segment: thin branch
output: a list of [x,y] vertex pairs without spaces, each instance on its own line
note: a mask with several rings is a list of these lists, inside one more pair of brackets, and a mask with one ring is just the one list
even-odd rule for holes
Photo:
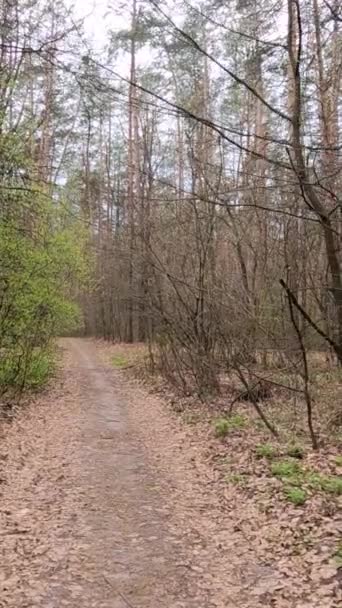
[[179,34],[194,48],[209,59],[232,78],[236,82],[244,87],[257,98],[273,113],[274,113],[286,121],[291,122],[291,118],[286,114],[272,105],[251,85],[244,79],[239,76],[215,58],[212,54],[208,52],[200,45],[186,32],[177,26],[175,22],[168,16],[154,0],[149,0],[150,4],[159,12],[178,34]]
[[299,303],[297,299],[287,284],[283,279],[280,279],[279,282],[283,289],[285,290],[288,297],[303,317],[318,334],[331,346],[336,353],[340,360],[342,357],[342,351],[340,347],[337,342],[332,339],[321,329],[317,325],[310,316],[303,308]]

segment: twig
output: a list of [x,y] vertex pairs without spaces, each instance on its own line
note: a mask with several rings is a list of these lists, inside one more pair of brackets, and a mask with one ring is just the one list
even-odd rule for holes
[[127,605],[130,608],[134,608],[134,607],[126,597],[119,591],[118,592],[119,595]]
[[[304,390],[293,387],[292,387],[286,384],[281,383],[266,377],[258,374],[245,365],[244,365],[240,363],[240,367],[244,367],[247,371],[248,373],[261,381],[265,382],[283,389],[302,394]],[[285,370],[286,372],[286,367]]]
[[268,419],[262,409],[258,404],[253,394],[254,393],[250,393],[250,388],[246,379],[241,369],[238,365],[235,365],[235,370],[240,380],[245,387],[247,392],[250,394],[250,400],[257,413],[266,426],[275,438],[279,439],[279,432],[275,427]]
[[[228,412],[229,415],[231,415],[234,404],[240,400],[246,393],[246,390],[244,390],[244,391],[240,393],[233,399],[229,405]],[[259,384],[260,381],[259,380],[248,390],[250,391],[254,390]]]
[[340,361],[342,357],[342,350],[339,344],[333,340],[321,329],[318,326],[309,315],[303,308],[299,303],[287,284],[282,278],[279,282],[283,288],[286,292],[289,301],[296,307],[303,317],[320,336],[332,347],[336,354]]
[[289,309],[291,321],[298,339],[298,341],[302,357],[303,365],[303,373],[302,377],[304,384],[304,392],[307,408],[307,420],[313,449],[318,450],[319,446],[317,437],[313,425],[313,421],[312,400],[309,385],[310,378],[309,377],[309,369],[306,350],[302,334],[294,314],[294,306],[295,302],[293,300],[294,296],[284,281],[280,281],[281,285],[286,291],[288,299]]
[[20,535],[25,534],[29,532],[29,530],[21,530],[17,529],[19,530],[15,530],[0,532],[0,536],[1,536]]
[[108,585],[116,591],[121,598],[126,604],[129,608],[136,608],[126,597],[123,593],[118,590],[104,574],[103,577],[105,581],[106,581]]

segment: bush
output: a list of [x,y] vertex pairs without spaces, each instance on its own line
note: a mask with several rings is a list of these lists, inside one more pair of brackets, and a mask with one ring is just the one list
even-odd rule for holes
[[87,274],[85,250],[86,234],[80,229],[73,226],[69,216],[59,207],[57,199],[53,201],[36,185],[35,190],[15,188],[15,175],[30,173],[31,167],[22,155],[20,141],[12,137],[10,150],[0,135],[1,167],[1,185],[10,179],[11,190],[0,190],[0,393],[22,390],[26,387],[35,388],[42,386],[54,368],[51,346],[54,335],[74,330],[80,321],[80,314],[74,300],[77,286],[84,282]]
[[48,380],[54,371],[56,364],[56,360],[53,352],[48,350],[42,352],[40,351],[32,353],[26,372],[25,384],[27,388],[34,389],[41,388]]

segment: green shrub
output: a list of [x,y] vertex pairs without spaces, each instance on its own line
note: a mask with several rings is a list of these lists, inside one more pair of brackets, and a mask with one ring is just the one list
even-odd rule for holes
[[39,388],[45,384],[55,369],[55,358],[51,350],[47,349],[40,349],[36,348],[27,353],[26,357],[21,356],[12,350],[7,357],[0,358],[0,386],[3,391],[6,388],[20,389],[24,388],[33,389]]
[[33,353],[29,362],[26,372],[25,384],[27,388],[36,389],[41,388],[48,380],[54,371],[56,363],[55,357],[51,351],[42,352],[38,351]]
[[37,388],[44,384],[53,370],[52,341],[55,336],[72,331],[80,324],[80,312],[74,300],[80,286],[85,284],[91,266],[89,257],[86,253],[87,229],[71,216],[67,201],[61,200],[59,190],[49,196],[45,186],[33,180],[23,189],[22,176],[35,174],[34,161],[28,156],[25,136],[18,131],[14,133],[0,133],[0,343],[0,393],[22,390],[26,387]]
[[271,460],[277,455],[277,451],[275,447],[270,444],[261,444],[256,446],[255,450],[256,454],[259,458],[265,458]]
[[[79,308],[74,302],[75,288],[84,282],[87,276],[85,249],[85,236],[80,229],[71,225],[70,216],[67,221],[56,200],[52,202],[36,185],[34,191],[21,192],[15,188],[5,196],[0,188],[0,339],[0,393],[22,390],[26,387],[36,388],[44,384],[54,367],[51,355],[51,346],[54,336],[74,330],[80,322]],[[13,155],[5,153],[0,135],[1,164],[6,161],[8,174],[16,175],[25,168],[13,142]],[[6,172],[1,177],[1,183],[6,182]]]
[[306,501],[307,499],[307,495],[305,491],[301,488],[297,487],[285,487],[284,490],[284,494],[287,500],[293,504],[297,506],[303,505]]

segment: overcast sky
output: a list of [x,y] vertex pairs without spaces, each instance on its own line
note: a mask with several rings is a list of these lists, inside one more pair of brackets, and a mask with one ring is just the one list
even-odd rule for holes
[[[130,27],[130,2],[127,0],[65,0],[65,4],[70,7],[74,7],[74,14],[76,18],[84,19],[84,29],[87,37],[91,44],[92,50],[101,51],[108,43],[108,30],[112,31],[125,29]],[[127,77],[128,76],[130,63],[129,54],[123,52],[118,55],[116,63],[116,68],[118,72]],[[142,64],[146,66],[153,61],[154,55],[151,49],[145,47],[137,52],[137,66]]]
[[[101,48],[106,41],[105,39],[108,28],[115,29],[120,29],[128,25],[124,17],[120,17],[113,14],[111,15],[108,7],[109,3],[109,0],[66,0],[66,4],[69,6],[74,6],[75,15],[80,18],[84,18],[84,26],[87,36],[93,40],[93,43],[96,48]],[[114,0],[113,5],[118,4]]]

